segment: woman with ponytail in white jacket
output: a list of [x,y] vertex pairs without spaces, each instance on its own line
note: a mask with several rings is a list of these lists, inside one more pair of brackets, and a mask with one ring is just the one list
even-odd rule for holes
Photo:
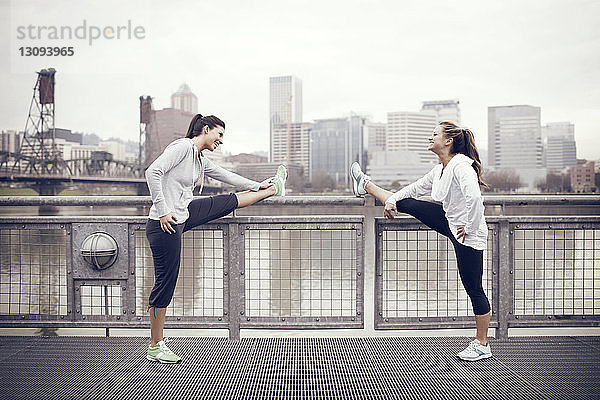
[[[412,215],[432,229],[448,237],[454,246],[459,273],[464,287],[470,298],[475,315],[477,330],[476,338],[462,351],[456,355],[463,360],[474,361],[491,357],[492,353],[487,342],[487,335],[491,314],[490,304],[482,286],[483,262],[483,251],[486,247],[488,229],[485,221],[483,200],[479,186],[486,186],[481,177],[482,169],[472,132],[468,129],[464,129],[451,122],[441,122],[433,131],[428,149],[439,157],[440,163],[422,178],[394,193],[385,190],[377,186],[362,172],[357,162],[351,166],[351,174],[355,196],[362,196],[369,193],[385,204],[384,217],[394,218],[398,211]],[[441,204],[415,199],[430,194],[433,199]]]

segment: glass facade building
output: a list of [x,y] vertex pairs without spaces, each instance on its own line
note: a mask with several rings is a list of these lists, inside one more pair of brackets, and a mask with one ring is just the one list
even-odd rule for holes
[[569,122],[555,122],[542,126],[542,137],[544,146],[544,159],[546,168],[550,172],[561,172],[564,168],[577,165],[576,150],[576,144],[574,138],[574,125]]
[[349,169],[352,162],[357,161],[366,171],[366,156],[364,140],[364,133],[365,117],[353,115],[346,118],[339,118],[315,120],[310,137],[310,180],[317,173],[324,172],[331,176],[337,184],[349,184]]
[[499,169],[530,170],[538,170],[543,168],[541,131],[540,118],[541,111],[540,107],[525,105],[488,107],[488,167]]

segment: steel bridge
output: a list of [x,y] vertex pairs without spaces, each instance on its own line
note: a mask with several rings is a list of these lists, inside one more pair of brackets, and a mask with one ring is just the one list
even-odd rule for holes
[[[0,152],[0,184],[22,184],[35,190],[42,195],[56,195],[66,186],[81,184],[116,185],[125,185],[134,187],[139,195],[148,194],[144,171],[139,165],[116,160],[94,158],[84,159],[61,160],[53,170],[57,173],[42,173],[48,169],[43,166],[43,161],[25,155],[5,152]],[[208,185],[204,187],[206,193],[213,194],[222,191],[220,187]],[[15,163],[16,158],[21,158],[23,162]],[[39,171],[35,168],[39,167]]]

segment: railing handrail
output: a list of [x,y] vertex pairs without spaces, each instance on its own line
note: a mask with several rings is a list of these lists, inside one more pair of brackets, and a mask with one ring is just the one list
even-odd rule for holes
[[[152,201],[150,196],[0,196],[0,206],[150,206]],[[489,195],[485,194],[483,199],[486,206],[543,205],[600,205],[600,195],[583,195],[577,194],[569,195]],[[368,205],[364,198],[357,198],[352,196],[331,195],[333,196],[290,196],[264,199],[261,203],[280,206],[315,206],[319,205],[336,206],[363,206]],[[195,196],[199,198],[205,196]]]
[[[226,224],[232,221],[242,224],[275,223],[295,223],[299,221],[324,223],[333,222],[339,222],[341,218],[348,223],[358,223],[364,221],[364,216],[352,214],[346,215],[337,215],[316,215],[308,216],[304,215],[290,216],[226,216],[206,223],[213,225]],[[147,216],[1,216],[0,221],[5,224],[34,223],[75,223],[79,222],[88,223],[106,222],[119,223],[144,223],[148,220]],[[600,222],[600,215],[587,215],[549,216],[543,215],[541,216],[486,216],[486,222],[490,224],[505,221],[516,224],[521,223],[595,223]],[[412,216],[400,215],[391,220],[381,217],[374,218],[382,225],[392,225],[400,223],[422,223]]]
[[[362,223],[365,218],[361,215],[339,215],[314,215],[308,216],[304,215],[290,216],[227,216],[211,221],[202,225],[216,225],[227,224],[233,222],[240,224],[255,224],[266,223],[283,224],[288,223],[292,224],[302,222],[328,223],[332,222],[336,223],[341,221],[349,223]],[[148,216],[1,216],[0,220],[3,224],[36,223],[109,223],[144,223],[148,220]]]

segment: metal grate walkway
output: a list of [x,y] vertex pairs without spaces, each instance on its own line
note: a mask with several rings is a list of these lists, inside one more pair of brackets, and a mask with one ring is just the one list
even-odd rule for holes
[[7,399],[180,399],[184,398],[239,399],[390,399],[395,398],[418,399],[573,399],[600,398],[600,337],[522,337],[505,340],[490,340],[494,357],[474,363],[459,361],[454,355],[467,344],[467,338],[352,338],[246,339],[236,342],[221,338],[177,338],[168,345],[185,359],[180,365],[163,365],[145,360],[146,338],[78,338],[2,337],[0,341],[0,397]]

